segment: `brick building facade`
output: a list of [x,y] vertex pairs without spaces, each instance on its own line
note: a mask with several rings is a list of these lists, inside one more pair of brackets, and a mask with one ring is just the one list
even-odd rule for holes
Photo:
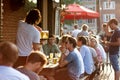
[[37,8],[41,11],[42,17],[42,21],[40,25],[38,25],[44,29],[42,30],[47,30],[51,33],[49,34],[55,34],[55,9],[57,5],[56,6],[56,2],[54,5],[54,1],[50,0],[36,0],[37,2],[36,6],[35,7],[28,3],[26,3],[30,1],[28,0],[1,0],[1,13],[0,17],[1,15],[0,19],[1,17],[0,32],[0,42],[3,41],[8,41],[15,42],[16,38],[16,34],[18,25],[18,21],[22,19],[24,19],[25,16],[27,12],[28,11],[33,8]]
[[0,37],[0,41],[8,41],[15,42],[17,29],[18,22],[19,20],[24,18],[26,13],[25,8],[24,10],[24,6],[21,6],[19,9],[13,10],[12,7],[16,7],[17,6],[13,6],[11,7],[12,4],[9,4],[11,3],[9,2],[13,0],[4,0],[1,2],[3,4],[2,9],[3,10],[2,15],[3,17],[1,21],[4,23],[1,23],[0,29],[1,27],[0,32],[1,32]]
[[107,0],[99,0],[100,5],[99,3],[100,7],[100,25],[104,24],[102,23],[107,23],[110,19],[114,18],[118,19],[119,23],[119,27],[120,25],[120,9],[119,11],[120,5],[120,0],[109,0],[111,1]]

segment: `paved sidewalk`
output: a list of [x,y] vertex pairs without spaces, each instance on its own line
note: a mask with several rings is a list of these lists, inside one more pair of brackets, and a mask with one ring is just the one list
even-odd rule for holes
[[108,64],[106,64],[104,68],[104,72],[103,70],[101,70],[100,75],[96,75],[94,79],[95,80],[114,80],[114,72],[111,64],[106,65]]

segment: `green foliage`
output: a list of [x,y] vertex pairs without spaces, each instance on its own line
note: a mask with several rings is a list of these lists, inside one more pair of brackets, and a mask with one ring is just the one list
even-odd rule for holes
[[26,7],[24,7],[26,11],[28,11],[37,7],[37,4],[36,4],[31,1],[30,3],[29,0],[24,0],[26,1],[25,6]]
[[66,20],[65,19],[64,24],[70,25],[74,24],[74,20]]
[[66,5],[75,3],[80,4],[81,4],[81,1],[79,0],[61,0],[62,5],[63,4],[67,4]]

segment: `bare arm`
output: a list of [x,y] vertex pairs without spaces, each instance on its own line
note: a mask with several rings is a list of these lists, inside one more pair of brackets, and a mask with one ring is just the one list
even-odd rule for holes
[[68,64],[68,61],[65,60],[65,56],[66,57],[63,53],[62,55],[59,62],[59,67],[63,67]]
[[34,25],[37,30],[41,32],[42,30],[42,28],[38,27],[40,26]]
[[39,50],[40,50],[40,43],[33,43],[33,50],[36,50],[34,51]]

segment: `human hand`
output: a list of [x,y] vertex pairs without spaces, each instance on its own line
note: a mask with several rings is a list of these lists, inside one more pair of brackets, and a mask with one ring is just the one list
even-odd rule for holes
[[48,79],[41,75],[39,76],[40,80],[46,80]]
[[110,42],[109,41],[105,41],[105,45],[108,46],[110,45]]

